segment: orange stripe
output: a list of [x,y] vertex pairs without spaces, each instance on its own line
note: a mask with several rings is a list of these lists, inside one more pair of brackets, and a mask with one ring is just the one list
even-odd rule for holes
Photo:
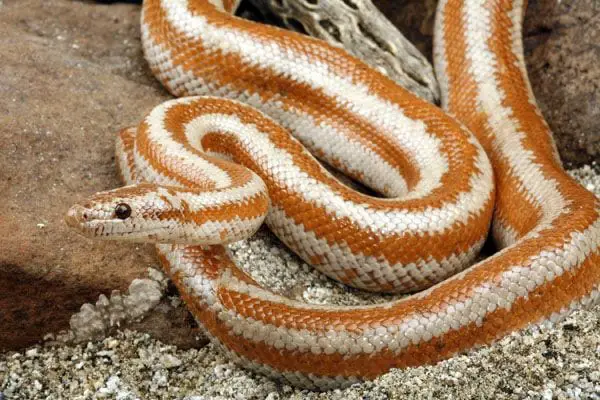
[[471,61],[467,59],[466,33],[464,19],[464,4],[462,0],[449,0],[444,9],[444,18],[445,22],[443,31],[447,64],[446,71],[449,85],[448,110],[460,120],[475,134],[486,150],[491,159],[496,179],[497,194],[494,219],[501,221],[502,225],[509,226],[516,231],[518,237],[522,237],[535,227],[541,217],[541,208],[537,205],[532,204],[527,195],[521,188],[520,180],[512,174],[509,161],[500,153],[496,150],[493,144],[493,132],[488,123],[487,117],[477,104],[478,90],[477,84],[469,72],[469,65]]
[[[182,207],[158,213],[154,210],[149,213],[160,220],[175,220],[184,223],[193,223],[200,225],[210,222],[220,222],[231,221],[235,218],[246,220],[263,217],[268,213],[269,200],[266,194],[258,194],[251,197],[247,198],[242,202],[225,203],[214,207],[207,207],[197,211],[191,211],[187,202],[180,200]],[[177,195],[177,188],[171,188],[174,195]],[[169,202],[168,198],[163,200]]]
[[[434,363],[478,345],[487,344],[504,335],[525,327],[532,322],[541,320],[554,313],[559,312],[573,301],[589,294],[600,279],[600,269],[596,268],[600,260],[600,254],[594,253],[573,273],[566,273],[552,281],[541,286],[524,297],[517,298],[509,310],[501,308],[487,314],[479,327],[473,322],[457,330],[453,330],[429,341],[409,346],[397,354],[387,349],[378,353],[353,356],[301,353],[284,349],[278,350],[262,342],[256,343],[230,333],[229,329],[219,321],[210,321],[208,325],[212,334],[218,337],[221,342],[234,351],[251,360],[267,364],[276,369],[284,371],[296,371],[328,376],[359,376],[370,379],[374,378],[392,368],[403,368]],[[289,319],[294,317],[269,304],[262,304],[265,308],[253,314],[266,313],[276,315],[283,319]],[[241,303],[242,298],[226,299],[229,294],[240,296],[222,289],[219,292],[219,298],[224,301],[234,302],[249,308],[257,306],[256,302]],[[195,299],[188,296],[185,300],[189,307],[198,312],[194,307]],[[390,310],[387,318],[392,321],[398,317],[396,310]],[[307,316],[306,320],[317,320],[321,317],[316,313]],[[376,318],[364,318],[367,325],[375,323]],[[320,321],[321,326],[327,326],[332,321],[325,319]],[[206,316],[205,311],[197,315]],[[351,324],[360,323],[353,320]]]
[[[368,379],[373,378],[393,368],[401,368],[433,363],[447,358],[458,352],[471,348],[479,344],[486,344],[501,336],[524,327],[532,321],[537,321],[559,311],[573,300],[581,298],[590,293],[596,283],[600,281],[600,269],[595,267],[600,261],[600,254],[594,253],[574,272],[565,274],[531,292],[527,297],[517,299],[510,310],[498,309],[486,315],[481,326],[472,323],[455,331],[451,331],[429,341],[409,346],[397,354],[390,351],[383,351],[374,355],[346,356],[339,354],[313,354],[274,348],[262,342],[256,343],[230,333],[229,329],[211,312],[200,305],[197,298],[190,294],[177,274],[172,277],[187,305],[209,332],[232,351],[254,361],[266,364],[280,371],[295,371],[325,376],[360,376]],[[279,313],[279,309],[265,303],[263,313],[271,313],[285,319],[297,319],[292,315]],[[219,289],[219,298],[228,305],[235,304],[244,304],[227,298],[230,292],[224,289]],[[398,310],[389,310],[387,318],[391,320],[398,318]],[[320,320],[319,312],[308,314],[306,320]],[[379,315],[366,319],[367,323],[379,320]],[[245,303],[246,308],[256,306],[256,302]],[[321,319],[320,326],[326,326],[330,321]],[[168,272],[170,266],[162,264]]]
[[[235,266],[229,255],[225,246],[218,245],[206,246],[198,246],[190,246],[176,248],[173,246],[172,250],[181,255],[181,261],[193,264],[196,270],[194,274],[204,276],[210,280],[216,280],[225,270],[230,270],[233,276],[243,282],[250,284],[257,285],[256,281],[243,271]],[[157,255],[166,272],[170,274],[172,268],[167,258],[167,254],[156,248]]]
[[228,12],[233,12],[233,8],[237,1],[235,0],[222,0],[223,6],[224,6],[224,10]]
[[[144,19],[152,29],[152,36],[155,42],[169,48],[172,54],[173,65],[177,66],[219,86],[229,86],[237,91],[257,95],[265,102],[274,99],[281,102],[283,109],[306,113],[313,117],[316,123],[326,122],[374,152],[391,165],[400,165],[397,169],[404,177],[409,188],[413,187],[420,178],[419,173],[410,157],[394,142],[382,135],[371,124],[339,106],[321,91],[312,89],[308,85],[284,79],[268,70],[247,66],[237,55],[208,51],[203,48],[202,42],[193,40],[182,34],[169,24],[162,9],[148,2],[143,5],[148,8]],[[172,89],[175,95],[190,95],[185,87]],[[365,133],[369,133],[369,140],[364,139]],[[352,175],[350,171],[341,171]],[[155,76],[160,73],[155,69]],[[352,178],[360,179],[359,175]],[[336,166],[341,167],[339,161]],[[314,100],[307,102],[309,98]]]
[[[203,146],[211,151],[216,151],[231,155],[233,159],[258,173],[267,185],[272,205],[286,210],[286,214],[307,231],[313,232],[317,238],[326,240],[330,245],[345,243],[352,253],[379,258],[383,257],[392,265],[399,263],[408,264],[420,259],[423,251],[428,252],[428,260],[442,261],[454,253],[463,253],[469,250],[484,237],[489,227],[489,221],[491,217],[493,200],[489,200],[481,214],[472,216],[465,224],[457,223],[450,229],[453,233],[412,235],[405,233],[382,235],[376,235],[355,225],[350,219],[329,214],[323,209],[305,201],[301,194],[295,194],[282,187],[266,173],[262,171],[252,158],[244,152],[234,138],[220,135],[218,139],[213,141],[213,135],[208,134],[203,137]],[[368,204],[371,209],[371,198],[361,202],[354,198],[356,204]],[[288,243],[291,248],[299,248],[299,243]],[[329,184],[340,187],[328,178]],[[306,171],[305,165],[296,163]],[[420,284],[429,286],[430,282]],[[347,197],[356,197],[353,193]],[[388,202],[389,207],[395,204]],[[346,190],[345,186],[339,190]]]
[[[152,32],[154,40],[170,49],[173,56],[173,64],[193,73],[207,81],[218,82],[218,86],[228,86],[242,92],[257,94],[265,101],[275,97],[284,104],[284,109],[295,109],[310,114],[319,122],[325,120],[334,121],[333,125],[348,132],[353,132],[351,137],[360,141],[375,151],[391,165],[397,165],[398,170],[403,172],[410,189],[420,178],[411,160],[397,145],[378,133],[376,128],[346,110],[339,108],[335,101],[321,91],[279,76],[271,71],[247,66],[237,55],[206,51],[200,41],[191,39],[182,34],[170,25],[160,7],[154,6],[147,2],[148,11],[145,15],[146,23],[155,28]],[[448,143],[465,140],[465,133],[457,123],[437,108],[415,97],[382,75],[374,74],[367,66],[338,49],[321,48],[319,41],[319,46],[302,49],[316,59],[322,58],[329,64],[337,62],[344,63],[344,71],[339,71],[344,76],[352,75],[357,77],[356,81],[366,84],[377,95],[398,105],[409,118],[423,121],[431,134]],[[230,18],[216,11],[207,10],[200,1],[190,6],[201,13],[213,24],[218,25],[226,22],[231,23]],[[288,33],[279,32],[275,36],[267,34],[271,27],[266,27],[265,35],[277,43],[281,41],[279,33],[285,37],[285,44],[294,43],[298,40],[305,45],[303,38],[293,34],[287,39]],[[264,27],[250,22],[249,26],[240,26],[239,30],[254,29],[261,34]],[[324,56],[319,51],[333,51],[336,55]],[[243,21],[235,19],[237,29],[238,21],[243,25]],[[368,141],[364,139],[368,133]]]
[[[486,205],[486,209],[469,221],[470,226],[465,227],[460,224],[456,235],[425,235],[424,239],[412,237],[412,243],[403,235],[398,235],[390,242],[361,231],[348,220],[340,221],[348,228],[342,231],[338,228],[341,224],[327,223],[332,219],[321,210],[316,210],[314,206],[302,203],[303,199],[290,197],[284,189],[277,192],[273,184],[269,193],[274,204],[283,204],[287,210],[297,210],[298,214],[292,216],[297,223],[303,223],[306,229],[311,230],[321,238],[326,238],[330,243],[347,241],[354,253],[377,257],[382,254],[392,262],[407,264],[414,261],[418,248],[431,251],[434,259],[441,261],[455,253],[469,251],[488,230],[491,217],[492,198]],[[293,88],[287,80],[282,80],[268,71],[254,69],[244,64],[236,56],[203,51],[201,43],[185,37],[170,26],[160,8],[146,14],[146,22],[154,26],[161,26],[162,31],[153,33],[155,40],[168,46],[174,55],[174,63],[208,81],[237,85],[245,89],[256,87],[263,97],[265,92],[272,95],[286,93],[283,102],[296,98],[299,105],[307,105],[306,98],[316,98],[317,115],[330,115],[338,106],[324,103],[329,99],[318,91],[312,91],[304,85]],[[422,109],[402,96],[408,117],[422,119],[429,118],[426,124],[433,134],[442,139],[445,154],[464,153],[469,162],[459,165],[451,159],[450,168],[455,173],[444,175],[442,188],[436,190],[426,199],[418,199],[401,202],[401,208],[409,210],[424,210],[430,207],[440,207],[442,203],[456,199],[458,194],[471,189],[469,179],[475,170],[475,148],[465,141],[466,136],[458,124],[433,107],[424,105]],[[318,169],[312,168],[314,161],[299,157],[304,151],[296,144],[292,149],[295,164],[322,181],[327,180],[345,199],[361,203],[368,202],[372,208],[390,209],[390,200],[373,199],[351,191],[328,176],[324,176]],[[431,281],[412,287],[413,290],[430,285]],[[402,90],[390,82],[386,89]],[[218,111],[225,112],[222,106]],[[286,243],[294,247],[295,243]],[[351,284],[349,279],[345,283]]]
[[162,154],[154,149],[154,145],[149,138],[150,127],[148,125],[145,120],[139,123],[136,140],[136,150],[148,163],[154,171],[157,171],[169,179],[177,182],[183,186],[207,190],[215,190],[215,183],[212,179],[200,180],[194,180],[181,174],[177,169],[169,168],[164,165]]
[[[539,237],[523,240],[517,245],[505,250],[501,257],[493,257],[479,263],[462,278],[445,282],[432,290],[425,298],[410,298],[392,307],[378,308],[366,313],[362,310],[340,311],[320,311],[300,309],[295,310],[285,306],[271,315],[247,315],[257,319],[264,318],[265,323],[284,326],[288,328],[318,330],[325,326],[324,322],[346,324],[350,322],[357,327],[375,321],[392,321],[402,318],[415,311],[424,312],[436,312],[439,307],[451,300],[463,301],[474,294],[474,290],[487,282],[496,282],[502,274],[515,266],[528,267],[531,258],[537,256],[542,249],[550,250],[563,247],[563,244],[571,240],[570,232],[583,232],[600,218],[599,212],[593,208],[597,206],[595,196],[573,182],[564,188],[567,198],[580,196],[579,206],[577,211],[559,216],[556,220],[553,228],[540,232]],[[554,306],[563,299],[549,297],[545,301]],[[289,316],[285,320],[277,321],[279,315]],[[238,303],[234,302],[228,305],[233,308]],[[346,326],[344,329],[352,330]],[[560,306],[566,306],[561,302]],[[246,302],[238,304],[249,304]]]
[[[123,152],[126,157],[127,166],[129,170],[131,176],[131,180],[136,181],[136,175],[134,159],[133,153],[136,133],[136,129],[132,127],[121,129],[121,131],[118,134],[117,142],[117,146],[122,146]],[[126,183],[127,181],[125,174],[125,170],[124,172],[118,162],[117,167],[121,182]]]
[[[492,39],[489,40],[488,45],[495,55],[502,67],[496,69],[496,78],[499,82],[500,87],[504,88],[505,97],[503,101],[503,106],[510,108],[521,129],[526,132],[525,142],[527,148],[533,149],[539,162],[551,165],[558,169],[562,169],[561,162],[554,157],[554,140],[548,127],[537,108],[530,100],[530,94],[528,90],[527,77],[523,75],[523,70],[519,67],[522,63],[513,52],[512,47],[502,44],[512,42],[511,30],[518,29],[518,26],[513,26],[509,15],[513,12],[512,8],[514,4],[511,0],[492,0],[505,12],[499,12],[494,20],[492,27]],[[526,7],[526,0],[522,5]]]
[[[149,163],[153,170],[157,171],[164,176],[181,184],[182,186],[206,191],[216,190],[215,182],[211,177],[198,174],[193,176],[186,170],[175,168],[169,162],[173,163],[176,159],[177,155],[170,156],[166,155],[159,146],[151,140],[149,136],[150,130],[148,123],[144,120],[139,124],[136,140],[136,149],[141,156]],[[200,158],[204,159],[227,174],[231,181],[230,188],[240,187],[246,184],[252,177],[252,173],[242,166],[214,157],[207,155],[196,149],[188,143],[183,132],[183,126],[186,120],[178,120],[172,117],[165,119],[166,128],[172,133],[179,131],[179,139],[184,138],[182,144],[192,153]]]
[[185,127],[187,123],[202,115],[214,113],[218,113],[218,109],[209,106],[214,102],[209,99],[204,99],[193,105],[179,104],[170,107],[166,112],[164,120],[164,125],[166,130],[171,133],[173,140],[179,143],[183,146],[190,152],[201,158],[205,159],[223,171],[225,171],[231,180],[231,187],[240,187],[244,185],[252,179],[253,175],[248,169],[237,164],[205,154],[190,143],[185,133]]
[[[472,216],[465,224],[457,223],[448,230],[453,233],[412,235],[405,233],[382,235],[375,235],[357,226],[348,218],[343,218],[329,214],[323,209],[305,201],[301,194],[293,194],[270,177],[270,171],[262,171],[259,166],[233,137],[218,133],[203,136],[203,146],[208,150],[231,155],[234,161],[246,166],[260,175],[267,185],[272,204],[286,210],[286,214],[307,231],[311,231],[320,239],[324,239],[331,245],[344,242],[354,254],[362,254],[366,256],[383,257],[391,264],[401,263],[406,265],[419,259],[425,251],[428,255],[428,259],[442,261],[454,253],[463,253],[468,251],[486,235],[491,217],[493,198],[487,202],[481,214]],[[412,207],[417,201],[398,201],[377,199],[353,192],[330,176],[324,174],[298,144],[290,141],[288,135],[281,135],[263,125],[260,120],[254,122],[261,131],[271,133],[270,137],[278,147],[285,148],[291,154],[295,164],[314,178],[326,184],[347,200],[360,204],[368,204],[370,209],[406,209],[410,211],[422,211],[427,207],[419,204]],[[229,109],[227,103],[219,107],[223,114],[238,114],[241,110]],[[298,248],[300,244],[286,243],[293,248]],[[437,201],[431,201],[431,207],[439,206]],[[429,286],[432,282],[424,282],[421,286]],[[450,182],[446,182],[447,187],[451,187]]]
[[[323,169],[301,144],[291,139],[289,133],[264,115],[248,106],[222,99],[204,98],[191,104],[180,104],[170,107],[164,123],[175,139],[181,143],[187,142],[183,128],[186,124],[195,118],[205,114],[219,114],[237,117],[242,123],[254,126],[261,132],[267,135],[274,145],[290,154],[295,165],[319,182],[329,186],[345,200],[361,204],[368,204],[372,210],[389,210],[401,208],[408,211],[423,211],[431,207],[438,208],[445,202],[454,201],[459,194],[471,189],[470,180],[472,172],[476,170],[477,148],[464,140],[459,141],[445,140],[441,148],[443,154],[451,154],[449,168],[454,173],[444,175],[441,182],[442,189],[434,190],[432,194],[422,199],[406,200],[383,199],[370,196],[355,191],[342,184]],[[208,151],[222,152],[226,154],[232,153],[231,147],[237,148],[241,146],[231,140],[231,136],[221,132],[204,134],[202,144]],[[259,171],[265,181],[269,179],[267,171]],[[448,126],[441,126],[441,130],[448,129]],[[215,163],[223,161],[215,158]],[[465,161],[459,156],[455,154],[463,155]]]
[[[434,234],[410,235],[402,233],[385,236],[375,235],[357,226],[349,219],[329,215],[325,210],[305,202],[303,196],[291,193],[271,178],[270,171],[263,171],[233,136],[218,132],[204,135],[202,145],[206,150],[230,155],[236,162],[256,171],[267,184],[272,203],[287,210],[288,214],[294,221],[330,244],[346,243],[354,254],[376,257],[384,257],[392,264],[409,264],[419,259],[424,249],[431,259],[441,262],[453,254],[465,253],[482,240],[488,229],[491,216],[493,200],[489,200],[481,214],[472,216],[466,224],[458,223],[454,225],[452,232],[444,235]],[[370,209],[390,210],[394,207],[415,211],[423,211],[429,206],[438,208],[446,197],[456,198],[462,190],[468,190],[462,185],[451,187],[450,175],[446,175],[444,184],[449,190],[450,195],[433,197],[428,204],[423,200],[398,201],[374,198],[353,192],[323,171],[315,160],[307,154],[301,145],[290,139],[289,134],[259,113],[237,103],[218,99],[204,99],[193,104],[183,104],[170,107],[167,113],[166,127],[179,142],[187,142],[183,129],[184,125],[199,115],[215,113],[238,116],[243,123],[255,125],[260,131],[265,132],[278,147],[284,148],[292,155],[294,163],[316,179],[330,186],[343,197],[358,204],[369,204]],[[139,129],[141,133],[138,143],[138,151],[149,154],[148,159],[155,168],[165,174],[181,180],[179,176],[169,173],[162,167],[163,159],[151,151],[151,144],[147,142],[147,124],[142,124]],[[413,290],[428,286],[444,276],[436,276],[408,285],[415,278],[407,277],[406,284]],[[470,161],[475,159],[475,147],[470,145],[460,151],[468,153]],[[347,283],[352,284],[352,269],[346,279],[339,277]],[[384,285],[379,290],[393,291],[398,289]],[[320,265],[327,265],[328,261],[325,257],[318,260]],[[294,248],[299,248],[299,244],[287,242]]]
[[[211,311],[203,308],[196,297],[190,295],[177,274],[173,277],[190,309],[212,334],[233,351],[251,360],[267,364],[276,369],[330,376],[360,376],[372,378],[391,368],[431,363],[479,344],[489,343],[494,339],[561,310],[575,300],[587,295],[600,281],[600,255],[596,252],[588,256],[579,267],[544,284],[514,302],[510,310],[499,309],[487,314],[480,326],[473,323],[429,341],[409,346],[399,355],[386,351],[373,356],[366,355],[347,357],[337,354],[330,355],[292,352],[285,350],[277,350],[263,343],[253,343],[240,336],[232,335]],[[425,312],[438,312],[441,305],[453,299],[463,299],[472,295],[474,288],[487,281],[494,280],[514,265],[524,265],[541,250],[558,248],[571,238],[572,232],[582,232],[599,219],[598,200],[565,175],[551,156],[553,146],[537,142],[544,139],[544,123],[534,116],[535,108],[524,103],[522,93],[506,99],[506,105],[520,110],[514,112],[522,127],[529,121],[537,125],[536,132],[523,141],[525,148],[534,151],[536,161],[543,165],[545,177],[557,180],[559,193],[571,204],[571,209],[557,217],[551,229],[543,231],[536,237],[522,241],[499,256],[482,262],[461,278],[447,282],[429,292],[425,298],[411,298],[392,307],[380,307],[372,310],[328,311],[297,309],[264,301],[221,288],[218,294],[223,303],[240,314],[282,326],[304,327],[313,330],[323,329],[327,324],[351,331],[357,331],[360,324],[392,323],[414,311]],[[477,89],[472,77],[468,75],[467,60],[463,57],[465,46],[462,25],[462,4],[449,2],[446,8],[445,42],[456,44],[459,48],[447,49],[450,87],[461,87],[461,91],[452,90],[450,94],[450,107],[475,131],[491,154],[497,172],[500,191],[499,216],[506,210],[506,220],[516,224],[521,233],[527,232],[539,223],[540,209],[526,200],[526,193],[521,193],[519,178],[511,174],[511,165],[501,152],[493,149],[491,136],[485,115],[477,111],[476,104],[465,93],[470,92],[474,95]],[[223,268],[231,268],[237,273],[230,260],[219,257],[209,262],[215,278]],[[218,138],[207,134],[206,142],[215,148],[228,145],[233,141],[222,135]],[[502,84],[507,86],[509,78],[517,79],[510,67],[499,65],[502,72],[498,75]],[[494,25],[495,34],[508,31],[501,18],[498,26]],[[165,270],[171,268],[163,257]],[[270,192],[282,189],[270,187]],[[521,194],[514,198],[513,190]],[[202,257],[196,261],[202,265]],[[508,51],[497,48],[496,52]]]

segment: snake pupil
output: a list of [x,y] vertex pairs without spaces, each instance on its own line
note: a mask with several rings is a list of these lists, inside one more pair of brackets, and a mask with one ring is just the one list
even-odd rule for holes
[[115,208],[115,213],[116,217],[123,220],[128,218],[131,214],[131,207],[127,204],[123,203],[119,203]]

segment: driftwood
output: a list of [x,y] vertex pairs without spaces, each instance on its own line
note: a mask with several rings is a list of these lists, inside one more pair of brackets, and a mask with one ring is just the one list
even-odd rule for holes
[[268,18],[270,12],[280,19],[283,25],[290,29],[308,34],[325,40],[332,44],[343,47],[372,66],[383,72],[407,89],[430,102],[437,103],[439,99],[439,88],[430,63],[385,17],[369,0],[247,0]]

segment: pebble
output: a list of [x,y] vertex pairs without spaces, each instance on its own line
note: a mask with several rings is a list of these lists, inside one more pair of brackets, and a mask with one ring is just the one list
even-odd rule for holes
[[31,358],[32,358],[38,355],[38,350],[37,348],[33,348],[28,350],[25,352],[26,357]]
[[[392,371],[371,382],[357,384],[345,389],[326,392],[314,392],[298,389],[246,371],[234,365],[212,343],[199,349],[182,350],[153,339],[147,333],[119,330],[114,336],[92,342],[59,344],[55,341],[19,352],[0,354],[0,400],[19,399],[97,399],[106,398],[124,400],[151,399],[216,400],[233,399],[353,400],[416,399],[600,399],[600,305],[590,309],[576,312],[563,321],[514,333],[492,345],[460,355],[434,365]],[[326,279],[288,252],[279,250],[280,244],[273,236],[262,230],[250,240],[231,245],[231,250],[238,263],[246,268],[256,280],[278,292],[307,302],[351,305],[390,301],[390,296],[364,294]],[[597,167],[587,167],[569,172],[587,187],[592,188],[600,195],[600,174]],[[148,299],[155,301],[160,296],[156,290],[161,277],[156,273],[154,283],[138,284],[133,291],[137,300]],[[98,307],[88,309],[90,315],[98,311]]]
[[173,368],[179,367],[182,363],[181,360],[174,356],[169,354],[168,354],[161,356],[161,362],[164,367],[168,369]]

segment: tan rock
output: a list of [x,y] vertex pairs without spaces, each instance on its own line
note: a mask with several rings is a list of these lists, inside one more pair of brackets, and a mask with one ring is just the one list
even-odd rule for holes
[[143,62],[139,40],[139,6],[105,6],[58,0],[44,2],[19,0],[0,3],[0,86],[2,95],[0,102],[0,202],[3,206],[0,211],[0,348],[17,348],[39,340],[44,334],[68,328],[70,316],[85,302],[95,303],[101,293],[109,295],[113,289],[126,290],[132,279],[147,276],[147,267],[158,263],[149,247],[88,240],[69,230],[63,222],[63,215],[71,203],[99,190],[119,186],[114,164],[114,135],[119,128],[137,122],[144,113],[169,96],[154,81]]
[[526,17],[525,44],[529,74],[535,94],[542,112],[554,132],[562,159],[568,165],[579,165],[595,161],[600,163],[600,3],[596,0],[569,0],[565,1],[539,0],[530,4]]

